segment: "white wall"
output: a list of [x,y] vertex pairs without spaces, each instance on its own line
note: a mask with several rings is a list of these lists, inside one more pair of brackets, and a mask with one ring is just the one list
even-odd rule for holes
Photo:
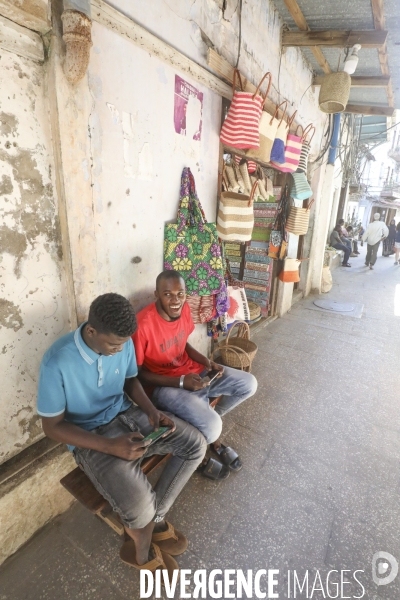
[[0,62],[0,318],[0,370],[2,377],[0,408],[0,464],[42,436],[40,424],[36,415],[36,389],[39,365],[42,355],[54,340],[70,329],[61,254],[61,243],[53,181],[52,151],[44,93],[44,68],[35,63],[3,50]]

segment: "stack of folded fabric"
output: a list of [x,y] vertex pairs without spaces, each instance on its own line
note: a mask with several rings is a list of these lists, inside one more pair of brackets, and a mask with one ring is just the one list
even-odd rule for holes
[[270,195],[267,200],[260,195],[256,197],[253,205],[254,209],[254,227],[252,235],[252,241],[268,242],[270,238],[270,233],[274,223],[278,209],[279,200],[281,192],[281,188],[276,187],[274,190],[274,195],[276,191],[277,196]]
[[252,241],[246,249],[244,274],[245,288],[247,299],[253,302],[260,306],[262,316],[268,316],[269,300],[273,263],[272,259],[268,257],[268,243],[264,242]]
[[225,255],[229,262],[230,270],[233,275],[237,276],[239,275],[242,257],[241,244],[237,243],[229,243],[225,242],[224,245]]

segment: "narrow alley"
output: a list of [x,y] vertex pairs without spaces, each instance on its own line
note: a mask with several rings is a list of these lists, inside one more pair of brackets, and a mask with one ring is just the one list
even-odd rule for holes
[[[352,268],[333,270],[334,286],[324,299],[362,303],[364,307],[361,318],[332,314],[313,308],[314,296],[303,299],[286,315],[259,332],[254,338],[259,348],[253,371],[259,382],[258,394],[224,419],[223,439],[237,450],[244,463],[243,471],[218,484],[195,475],[184,490],[167,518],[189,537],[189,550],[177,559],[181,569],[279,569],[279,598],[288,598],[288,570],[296,570],[299,578],[308,569],[310,591],[317,569],[323,582],[330,570],[347,570],[341,597],[399,599],[400,578],[386,586],[378,586],[372,581],[371,569],[373,554],[387,551],[400,561],[400,442],[399,387],[400,307],[395,305],[396,290],[400,290],[400,267],[394,266],[392,257],[379,257],[374,272],[365,269],[365,246],[359,257],[352,259]],[[0,567],[0,600],[76,600],[80,598],[106,600],[139,598],[139,574],[118,560],[120,537],[76,502],[72,508],[46,526],[19,551]],[[324,598],[323,592],[306,593],[304,589],[296,598]],[[357,576],[366,591],[354,580],[353,571],[365,571]]]

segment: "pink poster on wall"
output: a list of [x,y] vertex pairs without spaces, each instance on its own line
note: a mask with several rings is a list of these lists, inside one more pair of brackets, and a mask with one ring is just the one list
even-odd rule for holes
[[175,83],[174,124],[176,133],[186,136],[190,139],[199,140],[201,139],[203,101],[203,93],[198,91],[194,86],[188,83],[179,76],[175,74]]

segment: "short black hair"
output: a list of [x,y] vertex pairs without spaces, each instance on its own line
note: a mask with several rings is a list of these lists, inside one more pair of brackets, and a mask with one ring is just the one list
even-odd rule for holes
[[120,337],[129,337],[136,331],[137,327],[136,315],[134,310],[129,301],[124,297],[115,293],[107,293],[97,297],[92,303],[89,310],[88,323],[99,333],[109,334],[111,333]]
[[338,222],[339,225],[345,224],[343,223],[345,222],[344,219],[340,219]]
[[177,280],[180,279],[184,280],[181,274],[178,272],[174,270],[164,270],[157,276],[156,281],[156,290],[158,291],[160,283],[164,280],[173,279]]

